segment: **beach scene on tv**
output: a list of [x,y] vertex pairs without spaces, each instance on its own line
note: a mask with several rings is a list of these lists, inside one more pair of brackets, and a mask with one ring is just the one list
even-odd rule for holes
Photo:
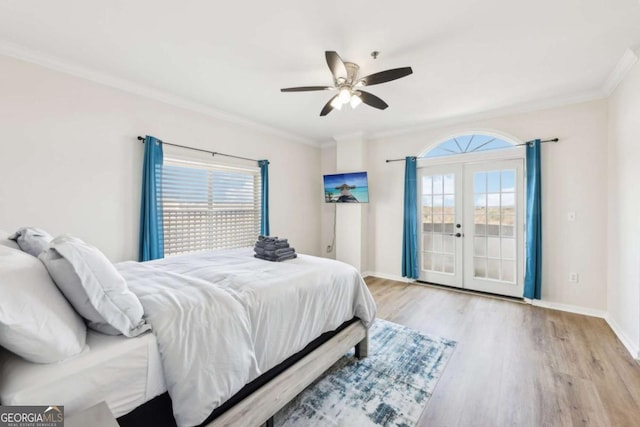
[[330,203],[369,203],[369,198],[367,176],[367,172],[356,172],[358,173],[337,174],[324,176],[324,186],[325,202]]

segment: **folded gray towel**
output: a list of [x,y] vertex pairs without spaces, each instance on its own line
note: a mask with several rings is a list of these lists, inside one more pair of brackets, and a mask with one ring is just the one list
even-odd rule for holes
[[296,253],[292,253],[290,254],[281,256],[276,259],[277,262],[280,262],[292,259],[297,258],[297,254]]
[[280,256],[295,252],[295,249],[290,247],[286,248],[275,249],[274,253],[276,256]]
[[262,248],[256,246],[254,249],[255,253],[262,255],[264,255],[265,251],[265,250],[266,249]]

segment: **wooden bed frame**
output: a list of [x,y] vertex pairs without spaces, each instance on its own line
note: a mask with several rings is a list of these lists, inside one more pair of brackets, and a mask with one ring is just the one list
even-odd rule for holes
[[208,427],[235,426],[260,426],[266,423],[269,427],[272,423],[272,417],[290,401],[340,359],[350,348],[355,346],[355,356],[361,359],[367,357],[368,351],[368,331],[360,321],[356,321],[342,330],[333,337],[250,395],[205,426]]

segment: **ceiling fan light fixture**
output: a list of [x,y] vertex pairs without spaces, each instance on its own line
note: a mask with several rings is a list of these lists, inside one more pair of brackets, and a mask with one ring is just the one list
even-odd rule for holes
[[355,93],[351,96],[350,100],[350,104],[353,109],[354,109],[362,103],[362,99],[360,97],[357,93]]
[[335,97],[330,104],[334,109],[341,110],[343,104],[339,97]]
[[349,88],[345,87],[341,89],[338,96],[338,99],[344,104],[348,103],[350,101],[351,97],[351,92]]

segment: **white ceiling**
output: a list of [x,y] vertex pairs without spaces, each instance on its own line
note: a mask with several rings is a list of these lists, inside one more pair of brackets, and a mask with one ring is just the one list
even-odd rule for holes
[[[326,141],[333,136],[362,131],[368,133],[387,132],[484,112],[563,99],[575,99],[602,96],[602,86],[627,48],[640,44],[640,3],[636,0],[471,0],[439,1],[397,0],[303,1],[299,0],[243,1],[108,0],[103,2],[82,0],[5,0],[0,3],[0,42],[55,58],[59,62],[71,64],[154,89],[199,104],[316,141]],[[368,89],[391,105],[383,112],[363,105],[354,110],[347,108],[319,118],[319,112],[332,94],[328,92],[280,93],[279,88],[303,85],[329,85],[333,82],[324,58],[324,50],[336,50],[344,60],[359,63],[362,76],[390,68],[412,66],[414,75]],[[382,52],[376,61],[369,56],[374,49]]]

